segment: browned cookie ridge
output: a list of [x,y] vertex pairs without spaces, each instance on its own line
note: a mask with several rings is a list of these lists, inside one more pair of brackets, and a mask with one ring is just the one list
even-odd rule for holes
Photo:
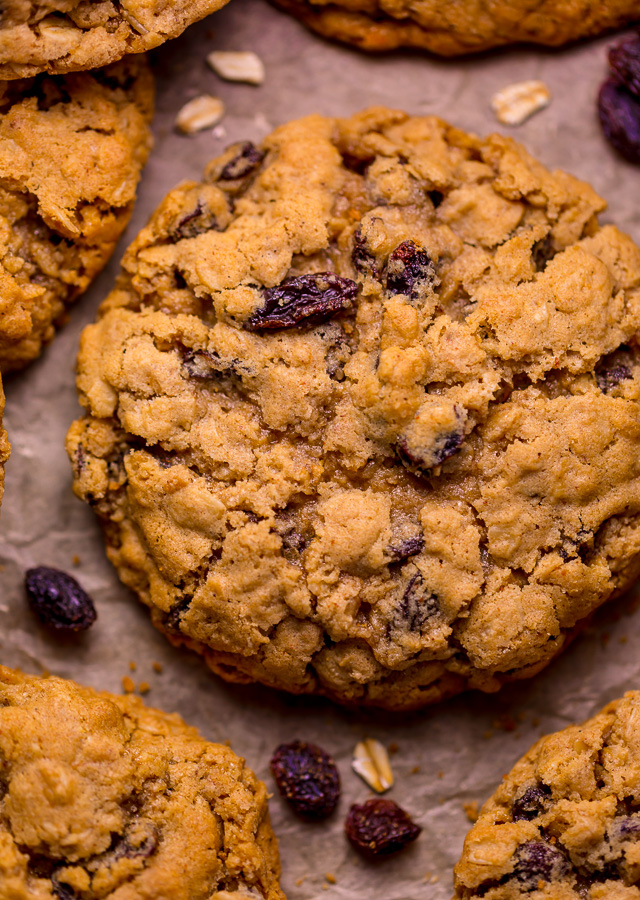
[[562,172],[549,172],[514,141],[496,134],[480,140],[437,119],[374,108],[349,119],[311,117],[279,127],[260,148],[238,143],[208,166],[203,182],[188,182],[172,191],[128,250],[119,282],[83,335],[77,383],[86,415],[72,426],[67,440],[78,495],[91,503],[103,522],[109,556],[122,578],[151,608],[154,622],[173,639],[195,648],[226,679],[261,681],[294,692],[323,692],[341,701],[399,708],[419,707],[470,686],[488,690],[541,669],[598,606],[629,583],[638,569],[640,539],[640,346],[640,250],[612,225],[600,228],[596,215],[606,205],[589,186]]
[[132,213],[139,178],[150,148],[150,124],[153,102],[153,81],[144,57],[131,57],[100,71],[55,77],[46,76],[0,83],[0,372],[21,368],[40,354],[43,344],[50,342],[70,303],[84,291],[109,258]]
[[206,741],[180,718],[145,706],[139,699],[101,693],[58,678],[39,679],[0,666],[0,895],[13,900],[106,900],[112,898],[168,900],[285,900],[278,884],[280,865],[276,840],[269,821],[266,788],[230,748]]
[[2,384],[0,380],[0,503],[1,503],[4,491],[4,467],[10,455],[10,447],[7,434],[2,424],[2,417],[4,412],[5,400]]
[[444,56],[467,54],[510,44],[527,43],[556,47],[640,20],[640,3],[636,0],[523,0],[450,0],[444,3],[439,0],[316,0],[271,0],[278,6],[291,13],[321,35],[355,45],[367,51],[383,51],[405,46],[420,48]]
[[0,21],[0,79],[22,78],[45,72],[56,74],[101,67],[119,60],[127,54],[135,54],[149,50],[182,33],[186,27],[221,8],[228,0],[89,0],[3,0]]
[[526,900],[638,900],[640,893],[640,692],[634,691],[609,704],[601,713],[585,722],[544,737],[517,763],[482,809],[478,820],[466,838],[463,852],[455,870],[455,900]]

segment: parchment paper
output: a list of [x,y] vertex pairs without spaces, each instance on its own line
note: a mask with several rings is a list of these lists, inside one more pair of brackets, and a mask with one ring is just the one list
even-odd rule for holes
[[[122,251],[167,191],[183,178],[198,178],[205,163],[230,142],[241,139],[259,140],[277,124],[313,111],[342,116],[374,102],[443,116],[462,128],[486,133],[497,128],[517,136],[547,165],[562,167],[591,182],[610,203],[604,219],[614,221],[640,241],[640,170],[619,160],[601,138],[595,112],[595,95],[606,70],[605,53],[610,37],[555,53],[528,49],[448,62],[409,52],[374,58],[321,40],[260,0],[231,0],[229,6],[155,52],[158,86],[155,148],[144,175],[133,220],[111,263],[71,315],[70,321],[38,363],[7,381],[6,424],[13,448],[7,471],[0,536],[0,661],[33,672],[47,670],[101,688],[121,692],[123,675],[150,682],[148,702],[168,711],[178,711],[210,739],[227,740],[275,790],[268,769],[270,755],[280,742],[300,738],[317,742],[335,756],[341,771],[344,793],[337,813],[328,823],[312,825],[298,821],[276,793],[270,805],[281,846],[284,888],[291,900],[373,898],[386,900],[451,897],[451,872],[470,824],[462,805],[486,799],[518,757],[542,734],[584,718],[627,689],[640,687],[640,617],[628,599],[609,605],[565,654],[539,676],[491,696],[472,694],[418,714],[396,716],[343,710],[323,700],[288,697],[261,687],[230,686],[211,675],[199,657],[175,649],[151,626],[146,609],[121,585],[106,559],[93,511],[72,496],[70,471],[64,448],[65,432],[78,413],[73,370],[79,333],[112,285]],[[367,735],[398,746],[392,761],[397,782],[389,795],[406,808],[424,829],[416,845],[397,857],[373,865],[360,860],[344,838],[343,822],[350,803],[368,798],[369,790],[349,768],[354,744]],[[27,609],[22,586],[24,568],[44,563],[73,571],[98,602],[99,621],[85,637],[62,640],[41,629]],[[551,105],[517,129],[499,128],[488,105],[495,90],[524,78],[542,78],[554,94]],[[255,50],[265,62],[267,77],[261,88],[223,83],[205,65],[205,54],[213,49]],[[174,115],[186,100],[204,91],[221,96],[228,112],[219,129],[188,138],[173,133]],[[162,675],[152,670],[153,660],[163,664]]]

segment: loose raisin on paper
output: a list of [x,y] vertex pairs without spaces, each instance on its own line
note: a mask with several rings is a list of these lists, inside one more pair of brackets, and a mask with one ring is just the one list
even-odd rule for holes
[[281,793],[299,815],[316,820],[323,819],[330,815],[336,807],[340,794],[340,777],[333,759],[323,750],[317,746],[303,741],[295,741],[291,743],[280,745],[271,760],[271,771]]
[[417,839],[422,829],[412,821],[408,814],[392,800],[374,798],[362,804],[354,804],[351,808],[345,824],[346,835],[358,850],[369,856],[375,856],[391,854],[399,851]]
[[44,624],[60,630],[76,631],[85,630],[93,624],[97,616],[93,601],[76,580],[65,572],[52,568],[42,566],[27,570],[25,577],[25,585],[30,602],[37,615]]
[[246,322],[246,329],[259,332],[320,324],[338,313],[351,308],[356,297],[358,289],[357,284],[350,279],[338,276],[330,272],[309,274],[296,277],[277,286],[264,291],[264,305]]
[[598,102],[598,108],[601,125],[606,138],[619,153],[630,162],[640,164],[640,97],[636,96],[614,78],[610,78],[601,86]]
[[611,70],[616,79],[635,95],[640,97],[640,33],[636,33],[624,39],[610,48],[608,56]]

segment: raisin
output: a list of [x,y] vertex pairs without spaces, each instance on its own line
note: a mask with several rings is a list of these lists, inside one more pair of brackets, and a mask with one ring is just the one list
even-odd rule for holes
[[551,796],[551,792],[547,785],[541,783],[527,788],[521,795],[514,800],[512,811],[512,818],[513,822],[523,820],[530,821],[538,817],[545,809]]
[[598,362],[595,368],[596,379],[598,386],[603,393],[607,393],[625,380],[631,379],[633,377],[631,368],[632,358],[628,347],[623,345],[615,351],[601,358]]
[[265,304],[246,322],[246,328],[251,331],[265,331],[320,324],[337,314],[352,307],[358,290],[357,284],[350,279],[338,276],[330,272],[302,275],[289,280],[278,286],[264,291]]
[[429,450],[419,455],[410,451],[406,439],[401,439],[396,447],[396,451],[401,460],[410,467],[417,467],[426,471],[440,465],[457,452],[462,445],[464,438],[464,432],[460,430],[439,434]]
[[547,263],[555,254],[555,250],[552,238],[549,234],[542,239],[534,244],[532,248],[532,260],[537,271],[543,271]]
[[401,542],[398,546],[391,546],[388,551],[395,561],[401,561],[418,554],[424,549],[424,540],[420,535]]
[[295,741],[289,744],[283,744],[278,747],[271,760],[271,770],[280,792],[298,814],[306,818],[318,820],[328,817],[336,807],[340,794],[340,777],[333,759],[323,750],[315,745],[302,741]]
[[435,190],[428,191],[427,195],[433,204],[434,208],[438,208],[444,199],[444,195],[441,191],[433,189]]
[[608,829],[608,833],[613,836],[628,837],[633,836],[634,839],[640,838],[640,816],[624,816],[617,817]]
[[252,142],[246,141],[237,145],[237,150],[236,154],[224,167],[219,176],[219,180],[235,180],[244,178],[254,171],[262,162],[265,157],[265,153],[257,148]]
[[371,856],[386,855],[399,851],[417,839],[422,829],[412,821],[408,814],[392,800],[372,798],[363,804],[354,804],[351,808],[345,824],[346,833],[353,846],[365,854]]
[[429,590],[425,585],[424,579],[421,573],[417,572],[411,578],[397,607],[395,616],[396,624],[406,628],[413,632],[421,633],[424,627],[439,611],[439,603],[437,595]]
[[78,896],[70,886],[59,882],[55,873],[52,877],[52,888],[54,896],[62,900],[77,900]]
[[563,853],[553,845],[540,841],[532,841],[520,845],[516,852],[516,861],[511,878],[517,880],[525,892],[536,890],[541,881],[547,883],[558,880],[569,871],[569,865],[567,859]]
[[608,55],[610,67],[615,78],[632,93],[640,98],[640,32],[628,37],[611,47]]
[[217,354],[213,352],[204,350],[187,350],[183,353],[182,364],[190,377],[200,380],[208,380],[216,378],[227,377],[236,374],[236,370],[233,365],[225,365]]
[[400,244],[390,255],[387,266],[386,285],[388,290],[394,294],[402,294],[414,299],[418,295],[417,286],[422,282],[434,283],[435,271],[434,265],[427,251],[410,239]]
[[625,87],[617,82],[614,78],[610,78],[601,86],[598,102],[599,115],[602,128],[606,138],[621,155],[632,163],[640,163],[640,97],[635,96]]
[[39,619],[45,624],[60,630],[78,631],[88,629],[96,619],[97,615],[92,599],[73,577],[62,571],[42,566],[27,570],[25,577],[25,585],[30,602]]
[[170,235],[172,241],[176,242],[180,240],[193,238],[200,234],[210,230],[218,230],[218,223],[215,215],[201,203],[199,201],[195,208],[190,212],[180,219],[176,226],[171,230]]
[[352,262],[357,272],[375,277],[379,274],[375,256],[370,252],[368,244],[359,227],[354,233],[353,237]]

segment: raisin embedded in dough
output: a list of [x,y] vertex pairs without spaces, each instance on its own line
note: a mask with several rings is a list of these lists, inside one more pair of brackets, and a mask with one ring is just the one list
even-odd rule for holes
[[201,182],[188,182],[171,192],[126,253],[119,282],[82,338],[77,384],[86,415],[72,426],[68,440],[77,494],[91,504],[103,523],[108,553],[123,580],[151,609],[154,623],[172,639],[202,653],[214,670],[229,680],[255,680],[294,692],[321,692],[345,703],[417,708],[469,687],[492,691],[505,681],[531,676],[551,660],[598,606],[629,584],[640,568],[640,344],[640,249],[612,225],[600,227],[596,216],[606,205],[589,186],[562,172],[549,172],[514,141],[497,134],[482,140],[434,119],[383,109],[370,109],[350,119],[311,117],[282,126],[258,148],[238,143],[209,165]]
[[608,705],[600,714],[583,723],[543,738],[518,762],[480,812],[480,816],[466,838],[462,856],[455,869],[455,900],[507,900],[549,898],[560,900],[629,900],[640,897],[640,788],[638,763],[640,692],[633,691]]
[[277,843],[269,821],[266,787],[228,747],[206,741],[179,717],[147,707],[137,698],[98,692],[59,678],[39,679],[0,666],[0,795],[2,799],[0,876],[1,896],[24,900],[108,900],[125,897],[129,900],[249,900],[285,900],[278,883],[280,866]]

